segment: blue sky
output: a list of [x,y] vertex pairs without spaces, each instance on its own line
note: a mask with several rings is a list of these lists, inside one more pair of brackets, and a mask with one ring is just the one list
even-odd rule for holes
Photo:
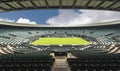
[[30,19],[32,21],[36,21],[34,22],[45,24],[46,22],[45,21],[49,18],[58,14],[58,10],[28,10],[24,11],[15,11],[11,12],[13,11],[9,12],[6,12],[0,13],[0,17],[3,18],[7,18],[8,19],[17,21],[19,18],[23,18]]
[[82,10],[78,9],[80,10],[66,9],[68,10],[61,9],[57,10],[59,9],[52,10],[54,9],[50,10],[49,9],[47,10],[30,10],[20,11],[6,12],[0,13],[0,21],[7,21],[21,23],[26,23],[37,24],[35,23],[44,24],[59,25],[72,25],[87,24],[95,23],[104,22],[118,20],[120,20],[120,13],[118,12],[107,11],[93,10]]

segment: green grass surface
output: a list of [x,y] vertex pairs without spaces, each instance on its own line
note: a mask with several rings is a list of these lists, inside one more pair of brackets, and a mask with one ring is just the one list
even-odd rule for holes
[[55,38],[57,37],[53,38],[55,37],[51,38],[47,37],[48,38],[41,38],[33,42],[32,41],[32,45],[89,45],[91,43],[81,38],[74,37],[60,38]]

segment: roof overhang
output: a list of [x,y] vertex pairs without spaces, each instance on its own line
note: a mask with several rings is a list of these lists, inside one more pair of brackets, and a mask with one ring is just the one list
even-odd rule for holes
[[31,24],[27,23],[29,24],[23,23],[18,23],[10,22],[0,21],[0,25],[5,25],[12,26],[25,27],[41,27],[45,28],[43,27],[50,28],[54,27],[52,28],[57,27],[88,27],[101,26],[114,25],[120,24],[120,20],[116,21],[113,21],[101,23],[97,23],[85,24],[69,25],[51,25],[37,24]]
[[120,0],[0,0],[0,12],[12,11],[21,10],[36,9],[88,9],[103,10],[109,10],[116,11],[120,11]]

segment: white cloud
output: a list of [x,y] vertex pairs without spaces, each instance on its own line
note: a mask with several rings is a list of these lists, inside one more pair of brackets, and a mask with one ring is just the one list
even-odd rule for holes
[[20,18],[15,22],[18,23],[23,23],[32,24],[36,24],[36,22],[35,21],[31,21],[28,19],[24,18]]
[[11,22],[21,23],[32,24],[38,24],[34,21],[30,21],[30,19],[23,18],[19,18],[17,21],[6,18],[0,18],[0,21],[4,21]]
[[5,21],[10,22],[14,22],[16,20],[11,20],[7,18],[0,18],[0,21]]
[[72,10],[59,10],[58,12],[60,13],[56,16],[54,16],[50,18],[45,22],[49,24],[60,25],[71,25],[86,24],[94,23],[103,22],[112,21],[116,20],[120,20],[120,13],[118,12],[107,11],[93,10],[80,10],[76,11]]

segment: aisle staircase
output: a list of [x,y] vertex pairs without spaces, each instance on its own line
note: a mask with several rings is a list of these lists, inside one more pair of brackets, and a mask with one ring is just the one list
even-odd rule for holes
[[56,56],[55,58],[55,62],[53,66],[52,71],[70,71],[70,68],[67,62],[67,57],[65,56]]

